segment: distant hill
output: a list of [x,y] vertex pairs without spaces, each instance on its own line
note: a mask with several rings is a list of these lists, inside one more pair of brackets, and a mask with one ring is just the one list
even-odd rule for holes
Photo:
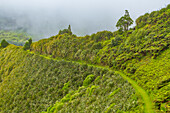
[[27,34],[22,32],[7,31],[2,30],[1,32],[0,30],[0,42],[4,39],[10,43],[15,45],[22,46],[23,46],[26,41],[30,38],[32,37]]

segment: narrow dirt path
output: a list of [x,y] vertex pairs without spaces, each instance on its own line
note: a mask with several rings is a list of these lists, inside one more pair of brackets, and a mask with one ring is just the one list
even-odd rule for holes
[[[151,100],[150,99],[150,98],[146,91],[141,87],[133,80],[127,76],[122,72],[118,71],[116,71],[114,72],[120,75],[132,85],[135,89],[141,96],[145,105],[144,107],[145,109],[145,113],[154,113],[153,109],[153,105]],[[38,55],[47,59],[57,60],[61,61],[59,60],[63,60],[67,62],[72,62],[80,64],[80,65],[85,64],[89,66],[97,67],[102,68],[103,68],[113,71],[113,70],[108,67],[96,65],[90,64],[85,63],[87,62],[72,61],[67,60],[63,59],[56,59],[46,56],[42,55]],[[37,54],[33,52],[32,52],[28,52],[32,54]]]
[[120,74],[123,78],[127,80],[135,89],[138,93],[139,91],[139,93],[142,97],[145,104],[145,113],[154,113],[153,108],[152,101],[151,101],[149,96],[145,90],[139,86],[136,82],[125,75],[124,73],[116,71],[116,73]]

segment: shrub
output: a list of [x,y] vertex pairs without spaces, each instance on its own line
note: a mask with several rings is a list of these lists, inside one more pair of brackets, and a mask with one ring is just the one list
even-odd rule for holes
[[30,48],[30,47],[32,43],[32,39],[30,38],[25,44],[23,48],[25,50],[31,49]]
[[25,50],[31,49],[30,48],[29,42],[26,42],[23,48]]
[[83,86],[87,86],[93,81],[95,76],[91,74],[92,75],[88,75],[83,82]]
[[72,35],[71,26],[69,25],[68,29],[61,30],[59,31],[59,35],[61,35],[67,33],[71,35]]
[[95,89],[99,87],[100,86],[96,86],[95,85],[91,86],[89,94],[89,96],[91,96],[94,90]]
[[111,97],[117,93],[121,88],[119,88],[115,90],[108,96]]
[[70,82],[66,82],[68,83],[65,83],[63,88],[61,89],[63,90],[67,90],[69,87]]
[[102,44],[100,43],[95,43],[92,47],[92,49],[102,49]]
[[5,48],[6,47],[10,44],[4,39],[1,41],[1,47]]

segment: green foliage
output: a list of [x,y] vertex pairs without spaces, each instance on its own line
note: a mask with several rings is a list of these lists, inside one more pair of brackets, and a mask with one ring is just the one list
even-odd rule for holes
[[[119,31],[112,32],[106,31],[98,32],[90,36],[80,37],[71,34],[71,26],[59,33],[59,34],[48,39],[43,39],[35,43],[31,44],[32,40],[27,43],[25,48],[31,50],[29,54],[28,51],[24,51],[19,47],[10,45],[5,48],[0,48],[0,112],[40,112],[47,109],[47,113],[56,112],[61,112],[65,113],[70,112],[131,112],[143,112],[142,102],[135,96],[135,91],[128,82],[118,75],[106,69],[93,66],[96,65],[108,66],[113,69],[120,69],[128,73],[129,77],[133,79],[148,92],[155,107],[156,112],[165,111],[169,111],[168,105],[169,95],[169,76],[170,74],[169,69],[170,43],[169,22],[170,24],[169,15],[170,12],[168,4],[167,8],[164,8],[159,11],[155,11],[151,13],[147,13],[136,20],[136,27],[129,30],[128,29],[129,25],[134,22],[130,18],[128,11],[126,11],[125,15],[120,19],[118,27],[120,28]],[[55,60],[50,58],[54,58],[63,60]],[[93,64],[91,66],[83,63]],[[39,55],[30,53],[37,53],[42,55]],[[81,63],[75,63],[74,60],[78,62],[79,61]],[[120,26],[123,22],[124,26]],[[65,60],[71,60],[69,62]],[[122,32],[128,30],[127,32]]]
[[111,41],[111,47],[112,47],[116,46],[120,44],[122,39],[121,40],[121,36],[117,35],[119,36],[117,36],[113,39]]
[[115,106],[115,103],[112,103],[107,109],[104,113],[109,113],[111,109]]
[[59,31],[59,35],[65,34],[66,33],[70,35],[72,35],[71,26],[69,25],[68,29],[61,30]]
[[27,41],[29,42],[26,42],[23,48],[25,50],[31,49],[30,48],[32,43],[32,39],[31,38]]
[[26,42],[23,48],[25,50],[26,50],[30,49],[30,45],[29,42]]
[[92,75],[88,75],[83,82],[83,86],[87,86],[93,81],[95,76],[91,74]]
[[122,29],[124,30],[122,31],[128,31],[129,26],[133,24],[133,21],[130,17],[128,10],[125,10],[125,15],[121,17],[118,21],[116,25],[117,28]]
[[117,89],[110,94],[109,97],[111,97],[117,93],[120,89],[119,87],[118,89]]
[[[127,26],[118,26],[120,29],[114,32],[105,31],[99,32],[90,36],[81,37],[73,36],[66,34],[59,35],[52,37],[49,39],[41,40],[37,42],[32,44],[31,49],[34,52],[42,54],[51,55],[55,58],[60,58],[69,60],[85,62],[91,64],[106,66],[109,66],[110,68],[123,70],[130,74],[134,75],[128,75],[137,81],[137,83],[148,90],[149,90],[148,94],[159,95],[157,94],[164,95],[161,91],[166,93],[167,87],[163,88],[159,91],[156,89],[150,88],[146,86],[146,81],[148,82],[148,76],[151,70],[149,70],[145,74],[145,72],[140,75],[140,79],[136,80],[139,77],[136,75],[142,62],[146,62],[145,59],[151,60],[155,60],[160,57],[163,51],[169,50],[170,43],[169,22],[170,24],[169,16],[170,10],[168,9],[169,5],[167,7],[162,9],[159,11],[155,11],[151,13],[147,13],[136,20],[136,27],[132,29],[128,29],[129,25],[134,22],[130,18],[128,11],[126,11],[119,24],[123,23]],[[168,76],[160,74],[158,75],[156,81],[161,86],[166,84],[161,84],[161,79]],[[147,86],[157,87],[156,84],[152,85],[151,83]],[[152,102],[154,103],[162,103],[159,100]],[[160,70],[168,70],[167,68],[163,68]],[[92,73],[88,73],[83,77],[85,77]],[[128,19],[129,23],[126,21],[124,22],[122,21]],[[122,32],[125,30],[129,30],[125,33]],[[163,63],[161,67],[165,67]],[[148,70],[153,68],[148,67]],[[97,74],[101,72],[96,71]],[[83,70],[87,70],[84,67]],[[145,83],[144,81],[143,81],[145,77]],[[156,108],[158,111],[160,109]],[[156,76],[157,74],[154,72]],[[162,97],[168,97],[164,96]]]
[[6,47],[10,44],[4,39],[1,41],[1,47],[5,48]]
[[61,89],[66,90],[67,90],[69,86],[69,82],[65,83],[63,88]]
[[165,51],[159,56],[155,59],[151,59],[147,58],[144,59],[135,65],[138,67],[135,73],[135,74],[132,75],[132,78],[134,78],[134,80],[138,82],[139,85],[146,89],[151,96],[157,110],[157,112],[162,109],[159,107],[163,104],[165,104],[166,107],[162,108],[168,110],[168,102],[169,98],[170,90],[169,91],[170,83],[170,69],[169,71],[170,63],[170,49],[169,49]]
[[[80,86],[78,89],[78,90],[71,91],[59,101],[58,101],[52,106],[51,106],[48,108],[46,113],[52,113],[48,111],[54,110],[53,111],[54,113],[57,112],[102,112],[116,112],[120,110],[121,108],[122,112],[129,112],[127,111],[135,112],[135,109],[138,105],[138,102],[136,101],[136,97],[134,94],[134,90],[132,89],[131,88],[126,81],[122,80],[120,76],[119,75],[115,75],[111,72],[107,72],[105,69],[106,74],[104,78],[93,81],[91,85],[84,87],[86,86]],[[117,90],[117,94],[116,92],[113,96],[112,94],[112,99],[109,98],[110,93],[115,91],[116,90]],[[63,107],[60,110],[56,107],[58,107],[58,104],[62,104]],[[122,90],[120,93],[118,90],[120,86]],[[109,84],[115,84],[114,87],[109,85]],[[131,91],[132,92],[128,92],[127,89]],[[122,94],[126,92],[126,95]],[[97,79],[99,77],[98,75]],[[135,108],[134,109],[130,109],[133,108]],[[119,85],[122,84],[124,85]],[[132,103],[134,104],[129,104]],[[114,106],[113,104],[114,102]]]
[[163,24],[165,20],[166,22],[168,17],[169,19],[169,14],[170,10],[169,9],[169,4],[167,7],[162,9],[159,11],[153,11],[153,12],[149,14],[149,13],[144,14],[146,15],[140,16],[140,17],[136,19],[136,26],[137,24],[136,28],[141,28],[145,26],[145,25],[152,24],[150,25],[159,24]]
[[98,86],[92,85],[90,89],[89,96],[91,96],[94,91],[94,89],[98,88]]
[[96,34],[92,34],[91,37],[91,39],[95,41],[96,42],[98,42],[104,40],[111,39],[109,38],[113,37],[113,33],[109,31],[103,31],[101,32],[97,32]]
[[[94,67],[88,67],[90,66],[72,62],[68,62],[63,60],[55,60],[45,56],[29,53],[27,51],[23,51],[22,47],[17,47],[13,45],[10,45],[5,48],[1,48],[0,51],[1,56],[0,59],[0,81],[1,79],[0,88],[0,111],[3,112],[39,112],[47,110],[48,113],[57,112],[70,112],[68,111],[77,112],[83,112],[87,107],[86,111],[89,112],[98,108],[98,111],[104,111],[109,104],[114,101],[117,106],[110,111],[121,109],[124,111],[131,111],[131,109],[129,108],[138,106],[137,101],[133,99],[135,95],[135,91],[130,84],[125,81],[120,75],[114,75],[114,73],[108,71],[110,70]],[[121,85],[121,89],[125,92],[119,92],[113,96],[113,101],[108,98],[109,94],[119,87]],[[101,76],[105,73],[105,78],[101,79],[95,80],[95,76]],[[111,87],[107,84],[113,84],[114,83],[115,85]],[[123,97],[119,98],[119,95],[124,95]],[[86,91],[89,87],[89,92],[86,93]],[[125,107],[129,104],[131,107]],[[95,106],[95,109],[90,107]],[[108,101],[106,103],[102,101]]]
[[[44,39],[32,44],[31,49],[35,52],[42,54],[46,54],[51,55],[54,57],[58,57],[63,58],[70,60],[81,60],[85,61],[89,63],[104,65],[105,65],[118,69],[125,69],[128,67],[128,63],[132,60],[136,60],[136,62],[140,61],[144,56],[151,56],[152,58],[156,58],[161,52],[162,51],[168,48],[170,44],[168,27],[169,19],[165,18],[164,23],[163,22],[159,23],[155,23],[155,25],[149,25],[149,24],[141,28],[136,29],[132,29],[127,32],[127,36],[125,38],[124,34],[121,35],[117,32],[112,33],[107,31],[99,32],[90,36],[82,37],[77,37],[70,35],[66,34],[54,36],[49,39]],[[134,73],[135,71],[135,67],[133,68],[126,69],[130,71],[128,72]],[[162,13],[164,14],[157,15],[161,18],[163,18],[165,12],[167,15],[167,11],[166,11]],[[147,13],[146,16],[148,15]]]
[[59,102],[58,101],[55,105],[55,108],[53,108],[49,111],[51,112],[55,112],[54,111],[56,107],[56,112],[62,109],[64,104]]
[[31,37],[27,35],[27,34],[23,32],[19,32],[5,31],[0,30],[0,42],[4,39],[9,43],[20,46],[23,46],[26,41],[27,40]]
[[68,30],[71,32],[71,26],[69,24]]
[[95,43],[92,47],[92,49],[102,49],[102,44],[100,43]]
[[31,37],[28,41],[30,46],[32,43],[32,38]]

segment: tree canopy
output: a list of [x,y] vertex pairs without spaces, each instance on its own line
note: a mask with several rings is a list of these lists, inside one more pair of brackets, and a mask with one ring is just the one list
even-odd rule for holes
[[5,48],[6,47],[10,44],[4,39],[1,41],[1,47]]
[[59,33],[60,35],[63,34],[67,33],[71,35],[72,35],[71,26],[69,25],[68,29],[60,30]]
[[31,49],[30,48],[30,47],[32,43],[32,39],[30,38],[25,44],[23,48],[25,50]]
[[125,15],[121,17],[118,21],[116,25],[117,28],[123,30],[124,31],[128,31],[129,26],[133,24],[133,21],[130,17],[128,10],[125,10]]

